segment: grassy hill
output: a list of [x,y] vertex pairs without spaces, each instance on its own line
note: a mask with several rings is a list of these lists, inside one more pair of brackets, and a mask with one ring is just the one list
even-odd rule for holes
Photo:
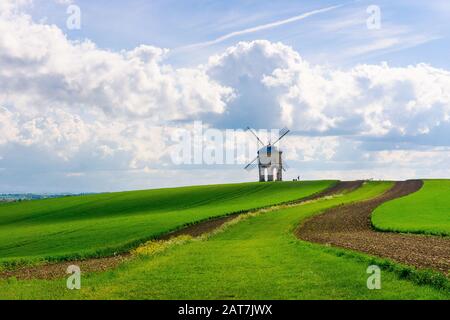
[[432,234],[450,236],[450,180],[425,180],[423,188],[417,192],[406,197],[394,200],[384,204],[375,210],[372,216],[372,222],[375,227],[381,230],[390,231]]
[[0,204],[0,264],[13,263],[20,261],[30,262],[34,260],[52,260],[107,255],[117,251],[128,249],[144,241],[191,223],[239,211],[266,206],[302,198],[325,189],[333,184],[333,180],[312,182],[252,183],[203,186],[91,195],[5,204]]
[[338,205],[371,198],[381,194],[391,187],[393,183],[383,182],[369,182],[361,188],[342,196],[330,197],[296,206],[264,213],[244,220],[205,240],[193,240],[171,247],[157,255],[138,256],[116,269],[106,272],[83,275],[81,291],[66,290],[64,279],[20,281],[0,280],[0,299],[198,299],[450,299],[449,291],[401,279],[398,272],[387,269],[382,271],[382,290],[368,290],[366,284],[367,277],[366,268],[373,263],[382,266],[385,262],[362,255],[300,241],[293,234],[294,228],[306,218]]

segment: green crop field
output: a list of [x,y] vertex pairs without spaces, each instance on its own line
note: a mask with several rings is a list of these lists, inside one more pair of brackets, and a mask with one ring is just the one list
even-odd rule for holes
[[423,188],[417,192],[406,197],[398,199],[388,202],[377,208],[372,216],[372,222],[375,227],[381,230],[390,231],[420,233],[450,236],[450,180],[425,180]]
[[[115,269],[106,272],[83,274],[81,290],[70,291],[65,288],[65,279],[20,281],[14,279],[0,280],[0,299],[216,299],[450,299],[448,288],[424,284],[420,277],[415,281],[406,277],[405,269],[389,262],[344,250],[335,249],[300,241],[293,234],[294,229],[305,219],[337,205],[372,198],[384,192],[393,185],[387,182],[369,182],[359,189],[339,196],[329,197],[295,206],[262,213],[246,218],[216,234],[201,240],[193,239],[170,246],[164,251],[154,254],[137,256]],[[375,263],[384,266],[381,290],[368,290],[366,284],[368,266]],[[303,194],[311,193],[311,187],[306,185]]]
[[127,250],[144,241],[191,223],[239,211],[271,205],[304,197],[322,190],[336,182],[330,181],[290,182],[266,184],[251,183],[190,187],[104,194],[5,204],[0,205],[0,264],[23,262],[32,262],[36,260],[55,260],[67,258],[108,255],[120,250]]

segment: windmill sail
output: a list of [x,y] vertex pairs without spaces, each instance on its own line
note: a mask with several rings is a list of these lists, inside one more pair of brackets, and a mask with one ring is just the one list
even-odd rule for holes
[[251,132],[256,138],[259,143],[263,146],[265,145],[253,130],[249,127],[248,126],[246,130]]
[[280,131],[280,135],[279,137],[272,145],[276,144],[278,142],[290,132],[290,130],[289,129],[285,127],[286,128],[281,129]]
[[257,161],[259,157],[256,157],[256,158],[246,165],[244,169],[248,171],[252,170],[253,169],[258,165],[257,162]]

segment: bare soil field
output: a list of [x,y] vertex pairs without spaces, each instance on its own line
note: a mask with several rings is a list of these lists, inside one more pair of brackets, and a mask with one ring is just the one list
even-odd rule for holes
[[372,227],[370,217],[373,211],[384,202],[408,195],[419,190],[423,186],[423,181],[411,180],[396,183],[394,187],[382,195],[374,199],[333,208],[322,214],[309,219],[296,230],[297,238],[307,241],[350,249],[393,260],[397,262],[420,268],[434,269],[444,273],[448,274],[450,269],[450,239],[436,236],[427,236],[374,231]]

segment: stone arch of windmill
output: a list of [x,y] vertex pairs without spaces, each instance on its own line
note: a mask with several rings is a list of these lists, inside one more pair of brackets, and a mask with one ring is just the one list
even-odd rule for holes
[[257,140],[258,145],[258,149],[256,158],[245,166],[245,170],[249,171],[257,167],[259,171],[259,182],[274,181],[283,181],[283,171],[286,171],[286,166],[283,161],[282,154],[283,156],[283,151],[276,147],[275,145],[281,141],[290,131],[288,128],[283,128],[280,132],[279,136],[275,142],[271,143],[270,139],[266,144],[261,140],[253,129],[249,127],[245,130],[251,132]]

